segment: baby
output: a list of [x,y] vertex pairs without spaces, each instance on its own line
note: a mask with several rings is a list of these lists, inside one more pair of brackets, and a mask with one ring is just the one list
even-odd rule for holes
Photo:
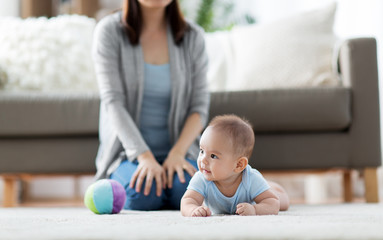
[[[181,201],[181,214],[184,216],[201,217],[216,214],[260,215],[278,214],[279,210],[287,210],[289,206],[289,199],[284,189],[278,184],[271,182],[267,182],[257,170],[248,165],[248,160],[252,153],[254,145],[254,132],[249,122],[234,115],[224,115],[215,117],[210,123],[201,136],[200,145],[200,153],[198,159],[198,165],[199,171],[193,176],[185,193]],[[204,200],[206,205],[203,205]]]

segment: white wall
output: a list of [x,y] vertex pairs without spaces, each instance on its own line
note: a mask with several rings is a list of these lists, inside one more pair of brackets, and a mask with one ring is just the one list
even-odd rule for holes
[[19,12],[20,6],[19,0],[0,0],[0,17],[5,16],[11,16],[16,17],[20,16],[20,10]]

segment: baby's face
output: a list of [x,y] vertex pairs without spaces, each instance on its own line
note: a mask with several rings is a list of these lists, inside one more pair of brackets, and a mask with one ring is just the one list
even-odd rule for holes
[[232,141],[226,135],[211,127],[208,127],[204,132],[201,137],[200,144],[200,151],[198,159],[198,163],[199,171],[201,171],[206,179],[210,181],[219,181],[227,179],[237,174],[234,171],[236,164],[236,157],[234,154],[234,150],[232,145]]

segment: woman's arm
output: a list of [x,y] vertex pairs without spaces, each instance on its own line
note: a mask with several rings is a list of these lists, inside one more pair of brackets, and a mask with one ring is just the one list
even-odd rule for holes
[[167,179],[168,187],[172,189],[173,177],[175,171],[177,173],[181,183],[185,183],[184,169],[192,177],[196,171],[196,169],[189,162],[185,160],[185,156],[189,147],[201,132],[203,128],[200,117],[200,113],[192,113],[187,119],[178,140],[170,151],[165,162],[164,162],[163,166],[167,174]]
[[122,144],[128,159],[132,161],[137,158],[139,164],[136,171],[131,178],[130,185],[131,189],[135,186],[136,191],[140,193],[143,182],[146,179],[144,194],[148,196],[154,179],[157,184],[157,196],[161,196],[162,188],[166,182],[165,173],[161,165],[157,162],[143,138],[138,128],[132,118],[126,106],[126,96],[124,92],[123,81],[120,70],[121,60],[120,53],[119,40],[122,36],[118,32],[116,25],[108,18],[99,22],[95,30],[93,46],[93,58],[95,66],[96,75],[100,92],[100,96],[102,103],[105,107],[105,112],[111,120],[111,127],[116,134],[119,140]]
[[188,110],[189,114],[195,112],[199,113],[202,126],[206,125],[208,121],[208,116],[210,101],[210,94],[207,81],[208,59],[207,53],[206,51],[204,33],[202,28],[196,26],[196,29],[194,29],[189,51],[191,55],[192,67],[191,71],[192,77],[192,91],[191,102]]
[[179,138],[169,153],[168,156],[163,165],[167,174],[167,178],[168,188],[172,187],[174,172],[176,172],[181,182],[185,183],[184,170],[192,177],[196,170],[191,164],[185,160],[185,156],[190,146],[200,133],[207,122],[210,97],[206,78],[207,72],[207,66],[208,62],[203,33],[201,29],[196,27],[189,34],[187,45],[191,60],[191,79],[192,93],[189,105],[184,107],[188,109],[188,116],[182,130]]
[[[139,155],[149,150],[148,146],[143,139],[136,125],[126,107],[126,96],[124,92],[123,82],[124,80],[121,75],[120,68],[121,62],[119,40],[122,36],[119,32],[118,27],[111,16],[100,21],[97,25],[94,33],[94,37],[92,49],[93,61],[94,63],[96,76],[99,88],[101,101],[105,108],[105,112],[102,114],[107,114],[110,121],[111,127],[124,147],[125,152],[129,160],[133,161]],[[105,141],[103,138],[101,141]]]

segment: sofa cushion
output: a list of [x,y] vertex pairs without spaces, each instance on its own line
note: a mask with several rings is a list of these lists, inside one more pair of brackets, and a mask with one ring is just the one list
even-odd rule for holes
[[0,138],[0,154],[1,158],[0,165],[0,173],[18,173],[22,172],[31,173],[90,173],[96,171],[95,160],[99,143],[98,138],[94,136],[52,137],[47,137],[39,137],[17,138],[13,137],[9,138]]
[[88,92],[89,93],[57,92],[44,93],[38,92],[0,92],[0,136],[38,136],[61,135],[97,135],[98,131],[99,113],[99,104],[100,102],[98,93]]
[[[253,125],[256,132],[280,132],[303,131],[341,131],[348,127],[351,121],[351,104],[350,100],[351,90],[345,87],[317,88],[277,89],[230,92],[214,92],[211,96],[210,118],[220,114],[233,113],[247,118]],[[98,134],[99,110],[99,95],[95,93],[65,93],[4,92],[0,94],[0,136],[31,136],[70,135],[94,135]]]
[[214,92],[211,97],[210,118],[220,114],[227,114],[231,113],[246,117],[253,125],[255,132],[283,132],[306,131],[340,131],[345,129],[350,125],[351,119],[351,89],[343,87],[333,87],[317,88],[276,89],[249,91],[227,92]]

